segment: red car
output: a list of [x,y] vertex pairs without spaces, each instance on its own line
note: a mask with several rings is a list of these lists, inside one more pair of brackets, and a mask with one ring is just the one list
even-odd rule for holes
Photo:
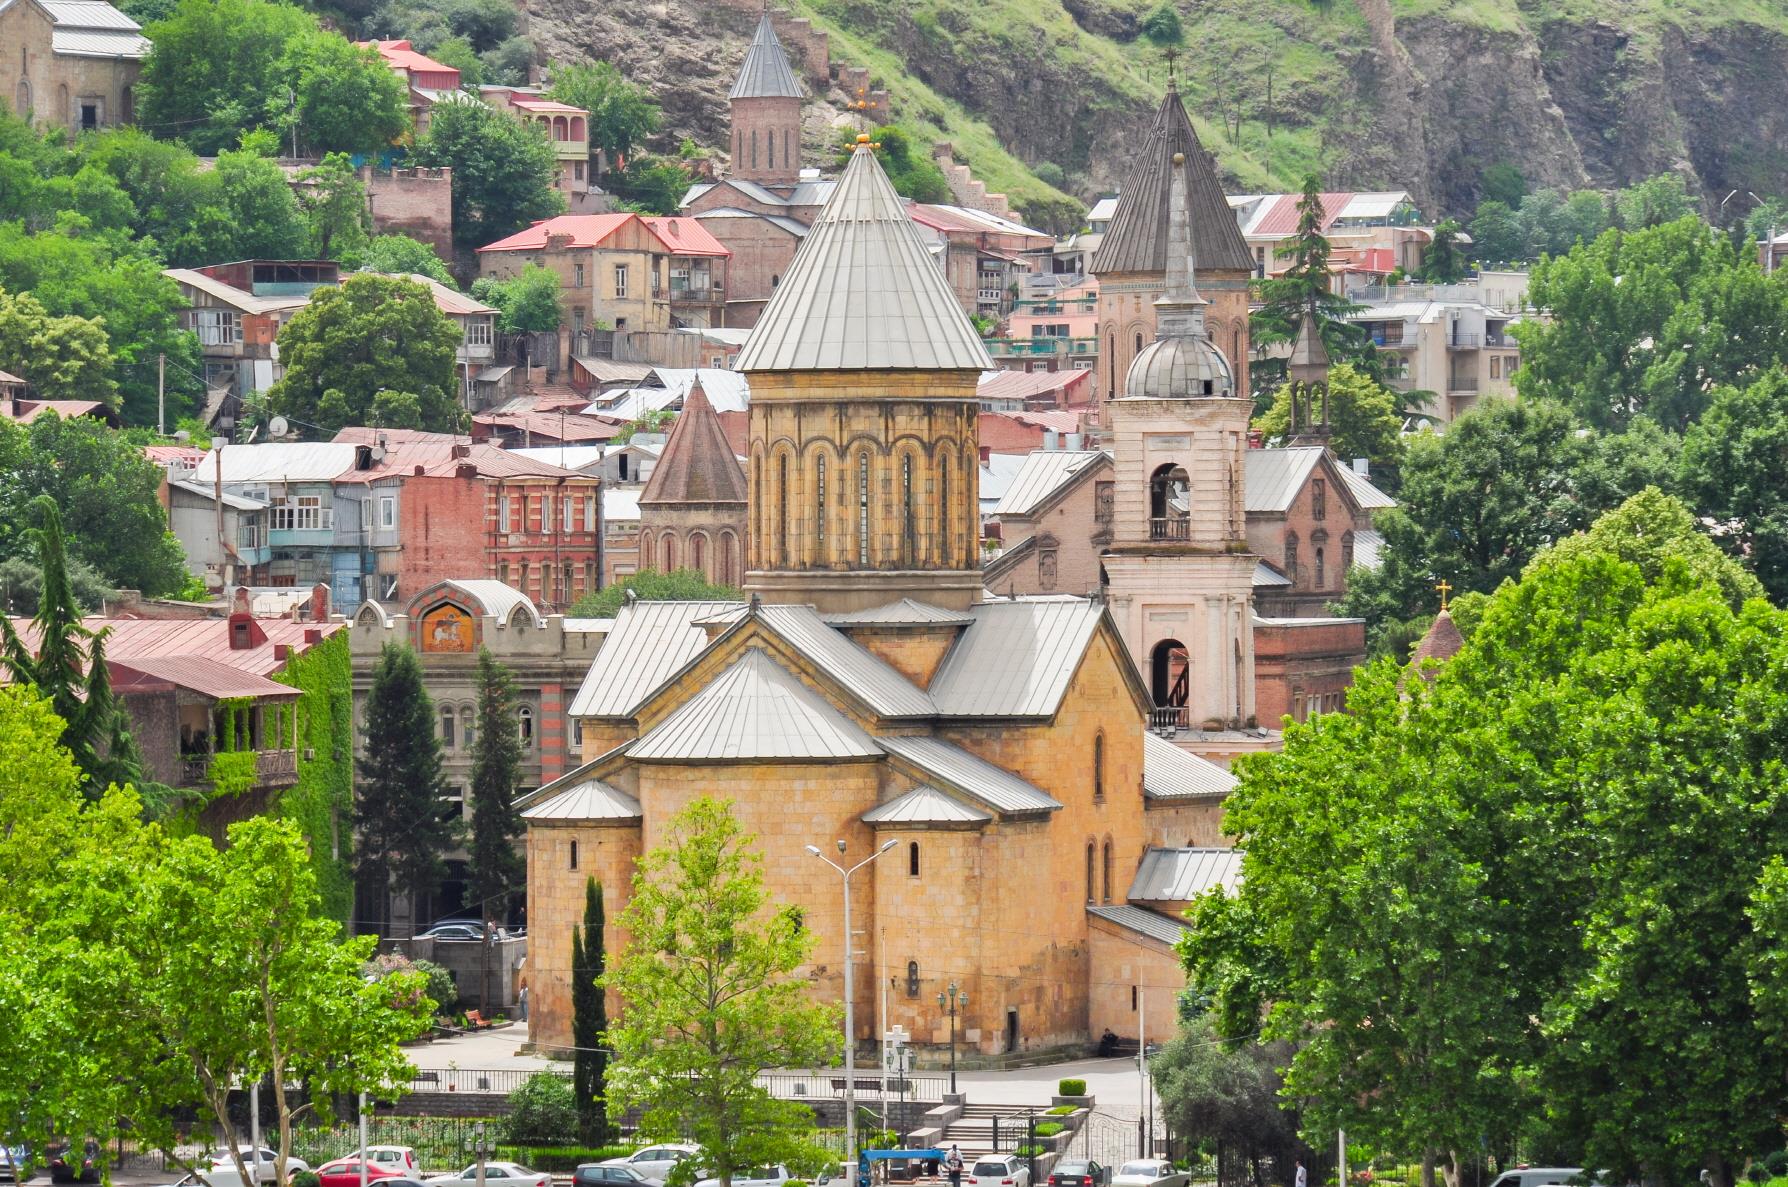
[[[336,1159],[315,1169],[323,1187],[361,1187],[361,1164],[358,1156]],[[366,1182],[370,1184],[378,1181],[406,1177],[406,1171],[400,1166],[369,1160],[366,1165]]]

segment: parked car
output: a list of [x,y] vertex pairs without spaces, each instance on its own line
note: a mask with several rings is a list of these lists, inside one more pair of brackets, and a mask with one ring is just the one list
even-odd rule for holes
[[[244,1145],[238,1148],[252,1180],[261,1183],[273,1183],[277,1177],[278,1163],[277,1152],[269,1148]],[[235,1172],[236,1163],[229,1150],[217,1150],[207,1155],[211,1170]],[[311,1169],[306,1161],[295,1156],[286,1158],[286,1174],[288,1178],[297,1172]]]
[[1109,1187],[1112,1172],[1109,1167],[1090,1160],[1074,1159],[1058,1163],[1047,1180],[1051,1187]]
[[1025,1160],[1012,1155],[988,1155],[975,1159],[963,1180],[971,1187],[1030,1187],[1028,1164]]
[[483,941],[485,934],[483,923],[464,921],[441,921],[420,934],[417,938],[426,938],[438,941]]
[[233,1168],[208,1168],[199,1173],[190,1173],[168,1187],[244,1187],[244,1182],[240,1174]]
[[[782,1187],[791,1177],[786,1167],[778,1166],[753,1168],[735,1173],[732,1178],[732,1187]],[[719,1187],[720,1182],[719,1178],[705,1177],[698,1181],[695,1187]]]
[[[361,1180],[361,1163],[357,1154],[327,1162],[315,1169],[323,1187],[359,1187]],[[407,1177],[419,1177],[395,1163],[385,1163],[375,1160],[372,1148],[368,1148],[366,1166],[366,1182],[385,1184],[389,1181]]]
[[72,1143],[63,1143],[51,1149],[48,1166],[52,1182],[59,1184],[82,1183],[99,1183],[102,1173],[103,1153],[97,1141],[90,1138],[81,1145],[78,1152]]
[[1492,1182],[1491,1187],[1547,1187],[1566,1184],[1585,1184],[1589,1183],[1582,1168],[1553,1168],[1520,1168],[1504,1172]]
[[422,1179],[419,1161],[415,1149],[407,1146],[382,1145],[366,1147],[366,1154],[370,1163],[390,1168],[404,1175],[418,1180]]
[[1113,1187],[1188,1187],[1189,1177],[1185,1172],[1176,1170],[1169,1161],[1162,1159],[1143,1159],[1125,1163],[1119,1167],[1111,1181]]
[[15,1182],[24,1182],[34,1177],[37,1171],[35,1155],[29,1146],[19,1145],[0,1145],[0,1180]]
[[[501,1183],[503,1187],[551,1187],[551,1179],[549,1175],[534,1171],[512,1162],[485,1162],[484,1177],[487,1183]],[[431,1178],[425,1181],[431,1187],[477,1187],[477,1165],[473,1164],[458,1174]]]
[[631,1155],[608,1159],[595,1164],[608,1167],[621,1166],[630,1167],[647,1179],[662,1182],[666,1181],[672,1170],[682,1161],[698,1153],[697,1146],[682,1144],[660,1144],[642,1148]]
[[648,1187],[662,1187],[664,1180],[649,1178],[629,1165],[611,1165],[591,1163],[579,1165],[574,1172],[572,1181],[575,1187]]

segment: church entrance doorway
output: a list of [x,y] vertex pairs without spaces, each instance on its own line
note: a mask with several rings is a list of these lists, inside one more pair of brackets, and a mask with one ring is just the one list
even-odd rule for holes
[[1150,682],[1153,707],[1151,725],[1156,728],[1185,728],[1188,695],[1189,665],[1186,646],[1178,640],[1169,638],[1157,642],[1150,654]]
[[1006,1049],[1008,1053],[1017,1051],[1019,1040],[1019,1017],[1017,1008],[1008,1008],[1006,1015]]

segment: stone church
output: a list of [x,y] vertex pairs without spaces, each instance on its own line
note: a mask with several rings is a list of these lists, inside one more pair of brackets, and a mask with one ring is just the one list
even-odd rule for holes
[[805,849],[842,842],[847,862],[896,844],[853,881],[857,1042],[874,1041],[879,1000],[920,1045],[948,1043],[950,1021],[935,1008],[938,990],[953,982],[969,993],[957,1030],[968,1051],[990,1059],[1082,1047],[1108,1028],[1134,1036],[1144,1000],[1149,1034],[1169,1031],[1180,976],[1172,951],[1186,899],[1235,880],[1235,853],[1220,848],[1221,803],[1234,781],[1224,769],[1150,731],[1151,695],[1134,659],[1168,636],[1197,712],[1232,723],[1252,714],[1248,614],[1254,559],[1245,548],[1238,479],[1249,405],[1208,329],[1195,280],[1184,154],[1173,161],[1165,289],[1151,312],[1155,342],[1138,353],[1113,413],[1121,526],[1114,539],[1109,601],[1070,597],[990,598],[984,593],[978,555],[976,380],[989,359],[868,145],[861,143],[738,359],[752,377],[747,484],[746,602],[638,602],[622,607],[570,705],[583,765],[526,795],[532,1042],[547,1050],[570,1045],[569,951],[590,876],[605,887],[613,953],[636,859],[662,841],[667,820],[697,796],[725,797],[760,848],[773,898],[800,906],[817,943],[810,975],[818,994],[842,994],[840,878]]

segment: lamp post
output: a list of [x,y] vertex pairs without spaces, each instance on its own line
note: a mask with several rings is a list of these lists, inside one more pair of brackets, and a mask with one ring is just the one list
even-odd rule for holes
[[951,982],[946,990],[938,993],[938,1003],[940,1010],[946,1012],[950,1020],[950,1091],[953,1096],[957,1093],[956,1070],[956,1043],[958,1010],[966,1011],[968,1004],[968,995],[966,991],[960,991],[955,983]]
[[[846,1112],[846,1155],[853,1163],[857,1155],[856,1142],[856,1105],[854,1075],[854,987],[851,940],[850,879],[852,875],[894,847],[897,842],[891,837],[867,858],[847,868],[827,858],[816,845],[807,845],[806,850],[839,873],[843,884],[843,989],[845,1013],[844,1027],[845,1031],[844,1064],[845,1079],[844,1100]],[[837,840],[837,851],[842,857],[846,848],[844,840]]]

